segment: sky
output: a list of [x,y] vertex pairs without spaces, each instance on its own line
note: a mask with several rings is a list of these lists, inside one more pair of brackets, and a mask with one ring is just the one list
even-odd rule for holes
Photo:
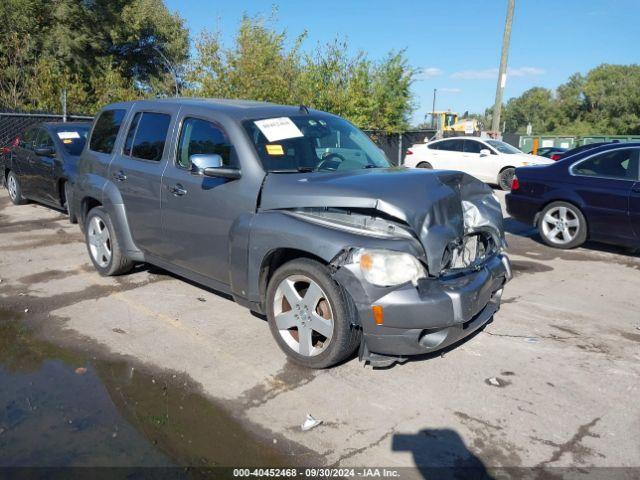
[[[290,41],[306,30],[308,35],[303,48],[310,49],[339,37],[348,40],[350,52],[365,51],[371,59],[381,59],[390,51],[404,49],[410,65],[421,71],[413,85],[416,107],[412,117],[413,124],[420,123],[432,108],[433,88],[437,89],[436,110],[482,112],[494,102],[501,45],[507,6],[507,0],[401,0],[391,1],[369,0],[282,0],[275,2],[252,0],[221,1],[215,0],[165,0],[169,9],[179,13],[185,20],[194,40],[201,31],[221,31],[223,40],[230,45],[242,15],[270,14],[273,6],[277,6],[277,20],[273,27],[286,31]],[[516,0],[508,63],[508,76],[504,95],[505,101],[536,85],[554,89],[576,72],[585,73],[601,63],[625,64],[640,63],[640,0]]]

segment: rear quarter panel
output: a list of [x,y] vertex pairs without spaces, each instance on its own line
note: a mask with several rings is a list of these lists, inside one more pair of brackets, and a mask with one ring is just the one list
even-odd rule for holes
[[410,147],[410,150],[414,153],[411,155],[406,155],[404,161],[404,166],[414,168],[422,161],[428,161],[426,157],[428,151],[425,144],[415,144]]

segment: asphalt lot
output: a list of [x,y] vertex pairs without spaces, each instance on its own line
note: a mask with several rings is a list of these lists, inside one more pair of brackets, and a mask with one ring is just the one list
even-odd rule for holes
[[[373,370],[354,359],[327,371],[308,371],[289,364],[272,339],[266,322],[220,295],[148,266],[118,278],[101,278],[92,268],[79,230],[59,212],[39,205],[12,206],[4,189],[0,192],[0,384],[5,386],[0,394],[0,465],[194,465],[272,464],[370,466],[603,467],[640,467],[640,256],[620,249],[596,245],[565,252],[543,246],[526,226],[507,220],[508,239],[515,277],[505,290],[502,309],[485,329],[442,356],[421,357],[387,370]],[[299,427],[308,412],[324,423],[305,433]]]

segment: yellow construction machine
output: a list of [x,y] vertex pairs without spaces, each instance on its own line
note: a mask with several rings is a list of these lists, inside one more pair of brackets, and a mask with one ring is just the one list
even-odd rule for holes
[[436,111],[427,114],[426,121],[427,125],[431,125],[431,127],[436,129],[438,133],[442,136],[469,135],[474,135],[480,132],[481,127],[476,119],[472,119],[464,118],[460,119],[457,113],[449,111]]

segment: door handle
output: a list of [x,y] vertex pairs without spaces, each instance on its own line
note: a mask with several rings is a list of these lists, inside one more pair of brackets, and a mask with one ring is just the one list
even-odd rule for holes
[[184,187],[180,184],[176,184],[176,185],[169,188],[170,192],[175,196],[183,196],[187,194],[187,190],[183,188]]
[[127,178],[127,177],[123,171],[121,169],[120,171],[113,173],[113,177],[116,181],[120,181],[121,182],[126,180]]

